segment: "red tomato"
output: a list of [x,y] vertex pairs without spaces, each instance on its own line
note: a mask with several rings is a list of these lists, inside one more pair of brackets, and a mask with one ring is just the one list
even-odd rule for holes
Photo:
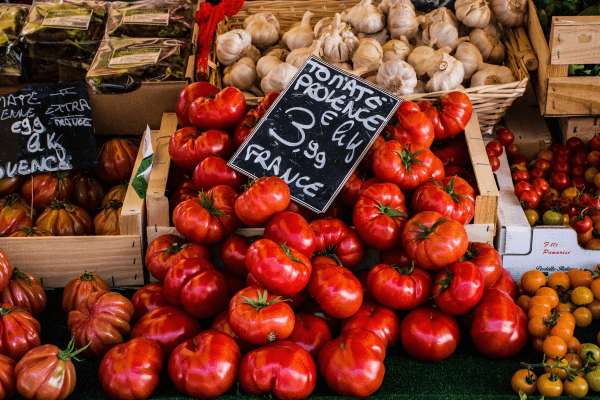
[[502,144],[498,141],[491,141],[486,144],[486,149],[488,149],[492,151],[497,157],[500,157],[503,153],[503,148]]
[[504,268],[501,269],[501,274],[497,281],[491,286],[485,288],[484,292],[484,296],[489,292],[495,290],[503,292],[509,295],[513,300],[516,298],[517,290],[516,284],[509,271]]
[[574,166],[571,171],[571,176],[574,177],[584,177],[587,169],[587,166],[577,165],[579,166]]
[[392,346],[398,341],[400,333],[399,327],[400,323],[397,313],[392,309],[386,306],[380,304],[372,300],[365,299],[357,312],[352,316],[341,321],[341,333],[356,328],[360,328],[372,331],[381,339],[385,347],[388,348]]
[[28,351],[41,345],[40,335],[41,327],[38,321],[28,312],[24,309],[7,304],[3,304],[0,308],[0,354],[6,355],[16,361],[20,360]]
[[[519,164],[520,164],[525,167],[527,167],[529,163],[528,159],[524,156],[519,154],[517,154],[512,161],[512,165]],[[511,146],[508,146],[507,148],[507,152],[508,150]]]
[[145,338],[136,338],[113,347],[103,358],[100,364],[98,373],[103,389],[112,399],[145,399],[150,397],[159,384],[159,374],[162,369],[164,355],[160,347],[155,341]]
[[260,239],[252,244],[249,248],[246,255],[246,262],[248,270],[258,281],[262,286],[271,292],[280,295],[291,295],[300,292],[307,284],[312,272],[312,266],[310,260],[305,256],[294,248],[286,246],[286,243],[279,244],[269,239]]
[[527,191],[533,190],[532,184],[528,182],[524,181],[520,181],[514,185],[514,192],[517,197],[520,197],[522,193],[523,193]]
[[573,156],[572,160],[571,161],[573,166],[575,167],[579,166],[580,167],[588,167],[587,155],[589,154],[587,152],[584,148],[583,152],[580,152]]
[[534,168],[538,168],[546,172],[546,171],[550,171],[552,168],[552,163],[549,161],[545,159],[539,159],[535,161],[533,165]]
[[559,172],[557,173],[552,174],[551,178],[552,186],[557,189],[557,190],[562,191],[570,186],[571,182],[570,178],[567,173]]
[[228,335],[235,340],[238,345],[240,349],[242,354],[245,354],[252,350],[256,349],[258,346],[250,343],[242,339],[233,331],[229,322],[229,311],[226,309],[217,314],[214,318],[211,324],[211,329],[226,333]]
[[514,302],[510,296],[499,291],[494,291],[485,295],[474,311],[474,316],[470,332],[474,344],[478,351],[490,358],[510,358],[516,356],[528,341],[528,318],[524,311]]
[[353,329],[341,334],[338,338],[327,343],[320,351],[318,357],[318,370],[330,389],[340,396],[368,397],[376,391],[382,384],[385,371],[383,361],[386,351],[380,338],[368,330],[360,329]]
[[169,143],[169,154],[173,162],[185,171],[193,171],[200,162],[210,156],[216,156],[224,158],[229,158],[233,155],[234,149],[233,140],[227,132],[215,129],[210,129],[200,133],[195,127],[185,127],[174,132],[171,137]]
[[585,233],[591,230],[593,226],[593,223],[591,218],[587,215],[580,215],[575,217],[571,220],[570,224],[573,229],[578,233]]
[[527,191],[523,192],[519,198],[519,200],[522,206],[525,210],[530,209],[536,209],[539,205],[540,201],[540,197],[538,193],[533,190],[529,190],[531,191]]
[[514,143],[515,137],[513,133],[509,130],[506,128],[501,128],[496,131],[496,136],[501,145],[506,147],[511,145]]
[[374,184],[380,181],[376,178],[368,179],[362,176],[358,170],[354,170],[351,175],[345,183],[340,192],[336,198],[340,200],[340,202],[349,207],[353,207],[356,203],[362,191],[363,191]]
[[534,180],[537,179],[541,178],[545,179],[547,174],[546,172],[538,168],[533,168],[529,171],[530,175],[530,179]]
[[[313,211],[301,205],[291,200],[288,206],[285,211],[293,212],[298,214],[302,216],[307,222],[309,222],[313,219],[314,213]],[[336,204],[336,203],[335,199],[332,205]],[[328,210],[328,212],[331,208],[331,205]]]
[[380,251],[392,249],[399,246],[401,241],[400,235],[407,218],[407,209],[404,196],[399,187],[392,183],[377,183],[363,191],[354,207],[353,216],[353,222],[356,230],[366,244]]
[[241,189],[242,185],[247,182],[247,178],[242,174],[228,166],[226,160],[217,156],[209,156],[196,165],[193,176],[195,187],[207,190],[213,187],[221,184],[230,186],[237,191]]
[[33,222],[27,212],[20,207],[17,203],[19,196],[17,195],[10,195],[4,206],[0,205],[0,235],[10,235],[18,231],[22,228],[32,228]]
[[261,347],[245,355],[240,363],[238,377],[242,389],[247,395],[257,396],[273,392],[274,397],[284,400],[299,400],[308,397],[313,391],[316,385],[317,375],[317,370],[315,362],[310,354],[298,344],[285,340],[280,340]]
[[513,172],[512,177],[514,182],[517,183],[521,181],[525,181],[529,182],[531,178],[529,172],[525,170],[516,170],[518,171]]
[[223,241],[220,251],[221,260],[226,270],[230,272],[234,275],[241,278],[246,278],[248,271],[246,264],[246,255],[249,245],[244,237],[237,235],[232,235]]
[[358,168],[361,172],[368,173],[372,173],[373,159],[374,155],[378,148],[386,142],[386,139],[383,134],[377,135],[377,137],[367,151],[367,152],[361,161]]
[[324,312],[335,318],[340,319],[350,317],[358,311],[363,301],[363,290],[361,285],[357,278],[347,269],[338,265],[334,261],[326,257],[318,256],[312,259],[313,265],[313,272],[307,286],[309,294],[314,298]]
[[75,278],[68,282],[63,292],[62,308],[67,314],[71,311],[78,309],[80,305],[84,304],[89,296],[96,291],[105,291],[109,292],[110,288],[101,278],[94,274],[85,272],[85,273]]
[[299,310],[299,312],[310,314],[318,317],[322,319],[326,322],[333,337],[335,337],[339,330],[340,320],[331,316],[324,311],[313,297],[303,304]]
[[420,143],[414,143],[402,144],[396,141],[389,141],[382,145],[375,154],[374,159],[373,170],[377,178],[384,182],[390,182],[396,184],[402,191],[415,189],[429,179],[435,167],[435,157],[429,148]]
[[10,281],[13,272],[13,268],[10,262],[6,253],[0,248],[0,291],[7,287]]
[[193,101],[200,97],[206,97],[212,94],[216,94],[219,89],[215,86],[207,82],[195,82],[186,86],[179,95],[175,110],[179,127],[185,127],[191,125],[188,114],[189,108]]
[[454,263],[460,259],[468,248],[468,238],[464,227],[458,222],[449,218],[445,218],[439,213],[432,211],[424,211],[417,214],[407,222],[402,233],[402,244],[410,258],[416,262],[416,265],[428,270],[434,270],[444,268]]
[[499,158],[495,156],[489,156],[488,158],[492,171],[493,172],[497,171],[500,167],[501,164]]
[[14,193],[18,193],[20,188],[26,176],[19,175],[19,176],[0,178],[0,197]]
[[15,267],[12,272],[8,285],[0,292],[0,303],[18,307],[26,310],[34,316],[38,315],[45,309],[47,301],[45,292],[39,280],[29,273],[21,271]]
[[94,235],[94,225],[90,216],[86,211],[79,207],[66,202],[56,202],[46,208],[36,221],[36,227],[46,230],[57,236],[73,236]]
[[267,94],[260,102],[257,107],[257,111],[259,116],[262,118],[271,107],[274,103],[278,97],[280,93],[275,91]]
[[441,310],[450,315],[463,315],[475,307],[482,298],[485,286],[484,276],[475,264],[467,261],[462,261],[453,264],[436,275],[432,289],[432,295],[436,304]]
[[[470,163],[470,158],[467,145],[464,140],[452,139],[444,142],[444,146],[440,149],[433,150],[434,155],[440,159],[445,167],[453,167],[451,166],[466,168]],[[448,174],[449,176],[455,174]]]
[[234,128],[234,136],[233,134],[234,145],[236,149],[239,148],[251,133],[260,120],[261,116],[256,109],[252,109],[247,112],[236,124]]
[[234,126],[240,118],[244,115],[246,108],[246,102],[243,93],[238,89],[234,87],[226,87],[220,91],[215,95],[200,97],[193,101],[189,108],[188,113],[189,120],[192,125],[202,131],[210,129],[215,129],[226,130]]
[[437,180],[441,180],[445,178],[446,177],[446,173],[445,168],[441,160],[436,156],[434,156],[434,169],[431,176],[431,179]]
[[431,292],[432,280],[431,276],[424,270],[420,268],[412,266],[402,268],[395,265],[382,264],[378,264],[369,271],[367,278],[367,287],[369,291],[378,302],[388,307],[398,310],[408,310],[413,309],[426,302],[429,298]]
[[179,184],[175,189],[169,201],[169,211],[172,216],[173,211],[178,204],[186,200],[191,199],[198,197],[202,190],[198,190],[198,187],[194,183],[193,179],[186,179]]
[[531,181],[531,185],[537,186],[543,190],[544,195],[547,193],[550,186],[549,182],[546,179],[542,178],[535,178],[535,179]]
[[61,400],[69,396],[75,388],[76,378],[76,374],[74,366],[71,360],[83,349],[75,350],[73,339],[65,350],[60,350],[57,346],[49,344],[37,347],[27,352],[16,365],[14,369],[14,375],[16,379],[16,389],[23,398],[29,400],[37,399],[54,400]]
[[175,387],[186,396],[205,399],[218,397],[230,389],[236,381],[241,355],[240,349],[235,340],[225,333],[211,329],[200,333],[192,339],[187,340],[175,348],[168,361],[168,373]]
[[51,174],[50,173],[35,175],[30,179],[25,180],[20,192],[22,197],[32,204],[33,208],[39,211],[53,204],[52,197],[57,201],[69,201],[73,190],[73,182],[68,172],[62,171]]
[[386,129],[390,135],[389,140],[420,143],[429,148],[433,142],[436,135],[433,124],[425,113],[423,113],[415,103],[405,100],[401,104],[394,114],[398,119],[398,126],[387,125]]
[[103,187],[100,182],[90,175],[92,173],[80,173],[73,177],[74,186],[71,198],[71,202],[76,205],[81,207],[89,213],[93,213],[101,207],[105,192]]
[[[222,273],[214,269],[208,269],[189,275],[182,284],[180,292],[180,300],[185,311],[189,314],[200,319],[205,319],[213,317],[222,310],[226,308],[228,303],[229,297],[228,282]],[[165,287],[167,287],[167,280],[165,280]]]
[[0,398],[1,400],[12,398],[16,392],[16,379],[14,371],[16,362],[9,357],[4,355],[0,355]]
[[314,359],[316,359],[321,348],[332,339],[332,337],[327,324],[323,319],[313,315],[305,313],[295,313],[295,323],[293,332],[286,340],[296,343],[309,352]]
[[412,357],[421,361],[438,362],[447,358],[453,354],[457,347],[460,341],[460,328],[455,318],[432,306],[422,306],[411,311],[403,318],[400,328],[402,345],[405,350]]
[[315,234],[303,217],[295,213],[287,211],[283,211],[273,216],[266,225],[263,235],[263,239],[269,239],[278,244],[286,243],[288,247],[295,249],[309,259],[312,257],[316,247],[316,239]]
[[165,278],[164,285],[164,295],[168,304],[175,306],[182,306],[181,293],[183,286],[188,282],[190,278],[202,272],[210,270],[214,270],[213,264],[205,259],[197,258],[187,258],[181,260],[170,268]]
[[151,275],[160,281],[164,280],[170,268],[181,260],[187,258],[202,258],[206,260],[210,260],[210,251],[208,247],[183,239],[176,235],[167,234],[160,236],[150,243],[146,251],[145,264]]
[[429,118],[432,122],[434,127],[436,140],[441,140],[457,134],[463,131],[471,118],[472,112],[472,103],[466,94],[456,91],[445,94],[442,98],[439,107],[439,111],[429,101],[421,101],[418,104],[421,109]]
[[359,264],[363,257],[365,251],[364,246],[359,236],[355,231],[342,221],[338,219],[321,219],[312,221],[308,224],[314,232],[317,240],[315,251],[318,255],[325,255],[334,259],[337,263],[349,269],[353,269]]
[[290,306],[282,301],[280,297],[269,293],[266,289],[262,290],[255,286],[250,286],[241,290],[230,300],[229,307],[229,322],[234,332],[241,338],[253,344],[259,345],[263,345],[276,340],[285,340],[292,332],[294,328],[294,313]]
[[498,154],[493,149],[486,147],[486,153],[488,156],[488,158],[493,157],[498,157]]
[[600,167],[600,151],[596,150],[589,152],[587,156],[587,161],[589,165],[596,168]]
[[136,322],[148,312],[157,308],[168,305],[164,293],[164,284],[161,282],[156,282],[144,286],[136,291],[132,297],[131,301],[134,307],[134,314],[131,321],[132,323]]
[[379,258],[380,263],[390,265],[394,265],[398,268],[403,268],[408,267],[412,265],[412,260],[408,256],[403,248],[399,246],[399,248],[393,250],[381,252],[380,251]]
[[187,238],[197,243],[206,244],[212,244],[220,241],[227,236],[231,235],[239,226],[240,222],[234,211],[234,206],[238,197],[237,191],[229,186],[223,185],[219,185],[212,188],[207,193],[201,193],[200,198],[187,200],[177,205],[173,213],[173,222],[178,231]]
[[572,137],[568,139],[567,140],[565,144],[565,145],[573,151],[574,151],[581,148],[585,148],[586,147],[583,141],[578,137]]
[[456,176],[447,177],[440,181],[430,181],[418,187],[414,193],[412,199],[412,204],[413,208],[416,212],[427,211],[435,211],[441,214],[445,217],[449,217],[459,222],[463,225],[468,224],[473,219],[475,212],[475,199],[476,195],[475,191],[464,179]]
[[85,303],[76,310],[69,312],[68,317],[68,325],[77,347],[81,348],[89,344],[83,352],[89,357],[101,357],[117,344],[123,343],[131,328],[129,323],[134,313],[134,307],[130,300],[118,293],[99,291],[91,294]]
[[596,134],[590,141],[588,144],[589,148],[593,151],[600,151],[600,135]]
[[470,261],[478,267],[484,278],[486,287],[489,287],[495,284],[502,274],[502,259],[499,253],[490,245],[486,243],[470,242],[469,247],[465,254],[461,259],[461,261]]
[[148,312],[132,327],[130,334],[130,339],[141,338],[146,338],[151,339],[159,345],[165,357],[168,357],[176,346],[182,342],[195,336],[201,331],[201,327],[198,321],[181,309],[171,306],[162,306]]
[[570,174],[571,172],[571,167],[567,162],[561,161],[555,161],[553,164],[552,171],[556,173],[557,172],[562,172],[566,174]]
[[109,141],[104,144],[99,155],[99,165],[96,170],[97,176],[103,181],[110,183],[129,179],[130,178],[134,168],[139,148],[129,141],[125,139],[116,138]]
[[240,195],[235,202],[235,212],[237,216],[242,222],[251,227],[255,227],[263,225],[274,215],[285,210],[288,206],[290,201],[290,193],[288,185],[280,178],[274,176],[259,178],[252,183],[249,189]]

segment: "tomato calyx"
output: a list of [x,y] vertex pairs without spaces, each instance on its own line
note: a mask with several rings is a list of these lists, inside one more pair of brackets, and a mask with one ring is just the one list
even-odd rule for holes
[[200,194],[202,202],[201,201],[201,206],[208,211],[211,215],[215,216],[220,215],[226,215],[226,212],[225,212],[214,207],[214,196],[212,192],[211,193],[210,199],[204,192]]
[[246,122],[242,123],[242,126],[245,126],[249,128],[254,128],[259,120],[259,118],[255,117],[253,117],[251,123]]
[[399,273],[402,275],[409,275],[414,271],[415,265],[414,261],[413,261],[410,266],[407,266],[403,268],[400,268],[396,265],[395,264],[391,266],[390,267],[394,269]]
[[11,207],[18,201],[19,197],[17,194],[12,194],[8,196],[5,207]]
[[56,200],[56,198],[52,197],[51,196],[52,205],[51,205],[47,207],[54,210],[58,210],[62,209],[70,213],[75,211],[75,209],[71,203]]
[[417,163],[425,164],[420,160],[416,158],[417,155],[424,151],[424,149],[419,150],[413,153],[410,153],[409,149],[407,147],[403,147],[403,148],[402,152],[398,151],[395,152],[400,156],[400,157],[402,161],[407,172],[411,173],[411,167],[413,163]]
[[245,296],[238,296],[245,300],[245,302],[243,301],[238,302],[238,304],[247,304],[253,307],[258,311],[262,309],[270,306],[280,302],[287,301],[287,299],[283,300],[281,296],[278,296],[267,302],[268,292],[266,288],[262,294],[258,288],[257,290],[258,294],[258,299],[255,300]]
[[56,356],[59,359],[63,361],[67,361],[71,359],[75,359],[77,361],[82,361],[75,356],[82,352],[86,349],[91,345],[91,341],[85,346],[77,350],[76,351],[74,338],[72,338],[68,345],[66,349],[58,352]]
[[422,230],[410,230],[410,232],[416,233],[419,235],[412,239],[411,242],[415,240],[423,240],[428,239],[428,237],[431,233],[435,233],[435,229],[448,220],[448,217],[445,217],[434,223],[431,227],[427,227],[427,226],[419,222],[414,222],[414,224],[418,226]]
[[380,201],[378,199],[376,208],[378,209],[380,214],[383,215],[393,218],[402,217],[406,217],[409,216],[405,213],[401,211],[391,207],[392,202],[390,201],[389,205],[385,205]]
[[188,247],[186,239],[180,239],[179,243],[174,243],[173,236],[170,237],[171,247],[168,248],[161,251],[167,254],[172,254],[177,253],[181,250],[187,247]]
[[78,278],[82,281],[89,281],[96,280],[95,276],[91,273],[89,273],[86,271]]
[[318,253],[316,255],[323,256],[333,259],[339,266],[343,266],[340,259],[338,257],[335,253],[335,246],[330,246],[329,248],[325,249]]
[[13,270],[10,280],[20,279],[25,282],[28,286],[32,286],[31,280],[30,280],[29,276],[22,272],[16,267],[14,267]]
[[22,308],[12,308],[14,309],[9,308],[5,308],[0,306],[0,317],[6,316],[7,315],[13,312],[22,311],[27,311],[26,309]]
[[104,214],[112,208],[112,209],[117,210],[123,207],[123,202],[119,200],[109,200],[104,207],[103,212]]
[[458,260],[461,261],[469,261],[476,258],[478,255],[483,249],[475,250],[475,245],[474,243],[470,243],[468,248],[464,255]]
[[59,181],[58,186],[59,191],[63,189],[63,187],[66,187],[65,179],[69,174],[69,172],[67,171],[60,171],[54,174],[53,174],[58,180]]
[[288,256],[292,261],[297,262],[299,262],[305,265],[307,264],[302,260],[292,255],[292,253],[291,249],[287,248],[286,242],[285,242],[280,245],[281,250],[286,254],[284,255]]
[[18,230],[23,232],[28,236],[32,236],[35,234],[42,234],[43,232],[35,228],[30,227],[26,226],[23,226]]
[[445,185],[447,186],[443,187],[435,180],[433,180],[434,184],[445,191],[452,199],[452,200],[457,202],[461,205],[462,205],[461,198],[469,199],[468,198],[468,196],[457,193],[454,190],[454,186],[457,175],[456,175]]
[[433,297],[435,297],[450,286],[453,276],[452,272],[447,268],[446,269],[446,277],[433,283],[435,284],[433,285],[440,284],[441,286],[437,292],[435,293]]

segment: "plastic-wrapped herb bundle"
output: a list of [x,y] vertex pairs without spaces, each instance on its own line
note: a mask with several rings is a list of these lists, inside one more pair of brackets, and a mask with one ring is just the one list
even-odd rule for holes
[[112,38],[107,40],[103,40],[86,78],[94,93],[122,93],[132,91],[140,87],[143,82],[174,81],[180,81],[185,79],[185,74],[190,48],[190,40],[184,40],[156,38],[152,39],[136,38],[137,39]]
[[28,78],[35,80],[53,81],[58,80],[59,65],[68,66],[82,70],[84,75],[95,55],[104,34],[108,6],[108,2],[98,1],[59,0],[56,2],[42,1],[34,3],[20,36],[20,40],[23,46],[24,56],[30,58],[32,62],[28,69]]
[[21,4],[0,4],[0,85],[8,85],[17,83],[22,73],[22,54],[20,49],[17,45],[18,36],[28,15],[30,6]]
[[187,0],[141,0],[128,3],[119,1],[110,4],[106,33],[106,37],[118,37],[125,38],[129,37],[148,38],[178,38],[187,39],[191,38],[194,19],[193,5]]

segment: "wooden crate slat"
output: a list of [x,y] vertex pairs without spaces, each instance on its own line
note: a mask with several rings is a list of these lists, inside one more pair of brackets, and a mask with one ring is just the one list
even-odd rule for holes
[[551,65],[594,64],[600,63],[600,18],[593,16],[581,16],[569,17],[562,16],[558,17],[553,17],[550,38]]
[[600,114],[600,77],[566,77],[562,78],[554,77],[549,77],[548,84],[546,107],[545,115],[550,116],[589,115]]

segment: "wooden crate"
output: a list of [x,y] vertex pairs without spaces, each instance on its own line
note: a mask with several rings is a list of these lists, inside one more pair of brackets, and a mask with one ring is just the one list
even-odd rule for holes
[[542,115],[559,117],[572,116],[600,115],[600,77],[582,77],[568,76],[568,70],[569,64],[600,64],[600,16],[569,16],[553,17],[549,41],[546,41],[532,0],[528,0],[528,34],[539,61],[536,89]]
[[[144,266],[145,236],[146,219],[145,214],[145,200],[139,198],[134,189],[129,185],[123,204],[120,220],[121,236],[74,236],[52,237],[30,237],[22,238],[4,237],[0,238],[0,248],[6,252],[12,265],[32,274],[39,279],[44,287],[64,287],[72,279],[82,274],[86,271],[95,273],[112,287],[135,286],[143,285],[149,278]],[[133,178],[142,160],[142,147],[140,146],[132,176]]]
[[572,137],[579,137],[586,145],[595,136],[600,134],[600,116],[591,116],[589,117],[581,117],[559,118],[559,123],[561,131],[562,143],[565,144],[568,139]]
[[[476,199],[475,214],[473,223],[466,226],[467,232],[471,241],[492,243],[495,233],[496,212],[498,201],[498,190],[496,186],[493,173],[487,157],[476,113],[475,112],[465,130],[465,134],[480,193]],[[153,144],[155,152],[154,163],[149,182],[146,200],[147,214],[147,242],[151,242],[162,234],[177,233],[176,228],[170,225],[169,200],[165,194],[170,164],[170,157],[168,151],[168,143],[171,135],[176,128],[176,118],[174,114],[165,114],[160,132]],[[240,233],[246,236],[261,235],[263,230],[257,229],[241,229]]]

